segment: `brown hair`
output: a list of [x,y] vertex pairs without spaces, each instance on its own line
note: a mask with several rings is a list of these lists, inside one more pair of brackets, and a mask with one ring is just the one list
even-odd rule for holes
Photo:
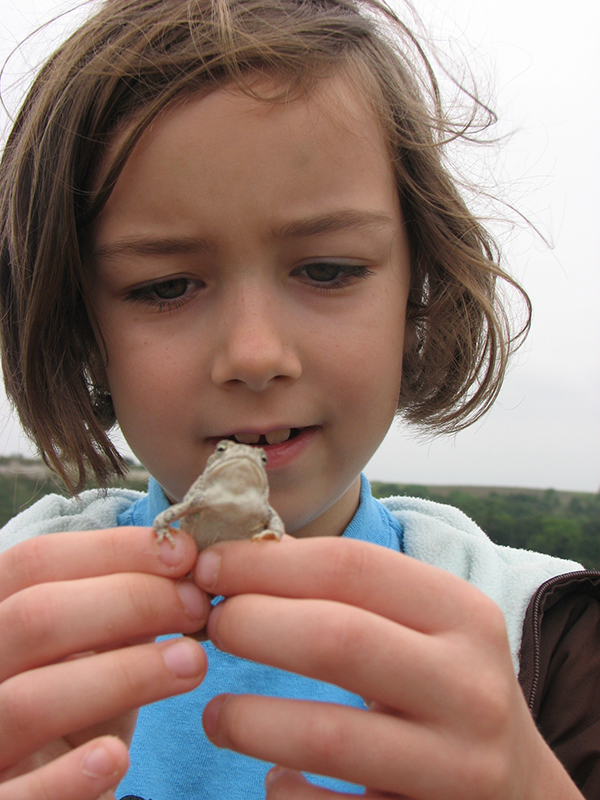
[[[412,253],[412,285],[408,306],[408,333],[399,408],[407,419],[441,430],[456,430],[471,423],[487,410],[499,391],[509,354],[529,328],[529,302],[523,291],[502,271],[494,242],[466,206],[444,164],[444,147],[452,139],[469,136],[470,125],[454,124],[443,112],[436,77],[416,35],[380,0],[105,0],[98,11],[46,62],[30,90],[8,140],[0,167],[0,303],[3,367],[7,393],[44,458],[73,492],[81,489],[90,470],[101,485],[123,470],[123,461],[105,432],[116,421],[109,397],[96,384],[93,367],[100,355],[85,304],[86,270],[81,256],[86,229],[103,207],[129,154],[146,126],[161,111],[190,93],[209,90],[232,81],[249,94],[256,94],[249,76],[260,72],[275,75],[286,88],[280,95],[263,99],[280,102],[291,90],[308,91],[313,82],[340,68],[350,68],[379,117],[387,136]],[[498,294],[498,280],[519,290],[527,306],[526,324],[512,336],[507,311]],[[95,172],[119,125],[132,120],[126,140],[121,144],[100,187],[92,188]]]

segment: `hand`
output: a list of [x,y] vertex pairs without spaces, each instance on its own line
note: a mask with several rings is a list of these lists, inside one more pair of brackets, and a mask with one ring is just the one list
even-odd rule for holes
[[217,647],[238,656],[335,684],[368,699],[369,710],[287,699],[239,695],[217,697],[207,705],[203,720],[207,735],[214,743],[281,766],[267,776],[267,800],[323,800],[330,797],[349,797],[309,785],[299,770],[337,777],[366,787],[366,797],[437,800],[583,800],[578,790],[535,728],[513,670],[503,617],[498,607],[475,588],[451,574],[374,545],[356,541],[324,537],[298,541],[284,539],[281,544],[236,542],[216,545],[200,554],[193,578],[204,591],[229,597],[209,617],[208,634]]
[[110,797],[128,767],[128,749],[140,705],[194,689],[207,671],[204,650],[194,641],[183,638],[156,643],[152,640],[159,634],[196,631],[204,626],[210,606],[208,599],[186,576],[196,560],[197,550],[192,538],[182,533],[175,537],[175,548],[166,542],[159,544],[150,528],[121,528],[106,530],[51,534],[26,541],[0,555],[0,800],[95,800]]

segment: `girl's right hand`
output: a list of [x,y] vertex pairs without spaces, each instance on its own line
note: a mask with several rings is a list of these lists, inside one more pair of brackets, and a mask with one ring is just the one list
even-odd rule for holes
[[140,706],[196,688],[206,673],[205,651],[193,640],[179,638],[156,643],[153,638],[160,634],[195,632],[205,625],[210,607],[207,595],[185,578],[194,565],[198,552],[192,538],[181,532],[175,538],[175,546],[159,541],[151,528],[120,528],[105,530],[52,534],[28,540],[0,554],[0,800],[94,800],[114,797],[113,791],[128,767],[128,750]]

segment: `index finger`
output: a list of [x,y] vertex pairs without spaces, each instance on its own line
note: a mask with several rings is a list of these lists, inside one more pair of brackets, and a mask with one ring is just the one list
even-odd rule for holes
[[197,548],[192,537],[181,531],[174,538],[174,545],[165,540],[159,542],[153,529],[145,527],[120,527],[109,529],[48,534],[30,539],[20,543],[0,554],[0,601],[22,589],[41,583],[71,580],[100,576],[121,572],[141,572],[173,578],[183,577],[191,571],[197,556]]
[[333,600],[362,608],[424,633],[434,633],[456,627],[472,614],[474,601],[481,605],[493,604],[483,594],[466,582],[447,572],[381,546],[356,540],[333,537],[321,537],[312,539],[251,542],[245,541],[220,543],[204,550],[200,555],[194,571],[194,580],[203,590],[215,595],[264,594],[292,598],[308,598]]

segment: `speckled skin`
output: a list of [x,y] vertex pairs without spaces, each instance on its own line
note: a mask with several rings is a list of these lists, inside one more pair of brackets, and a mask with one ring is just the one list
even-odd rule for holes
[[187,492],[181,503],[174,504],[156,517],[154,521],[154,528],[160,541],[165,538],[171,541],[176,529],[170,527],[172,522],[181,519],[180,528],[193,536],[201,550],[218,541],[234,539],[280,539],[285,531],[282,520],[268,502],[269,488],[265,467],[266,457],[263,449],[222,439],[217,445],[215,452],[209,457],[204,471]]

